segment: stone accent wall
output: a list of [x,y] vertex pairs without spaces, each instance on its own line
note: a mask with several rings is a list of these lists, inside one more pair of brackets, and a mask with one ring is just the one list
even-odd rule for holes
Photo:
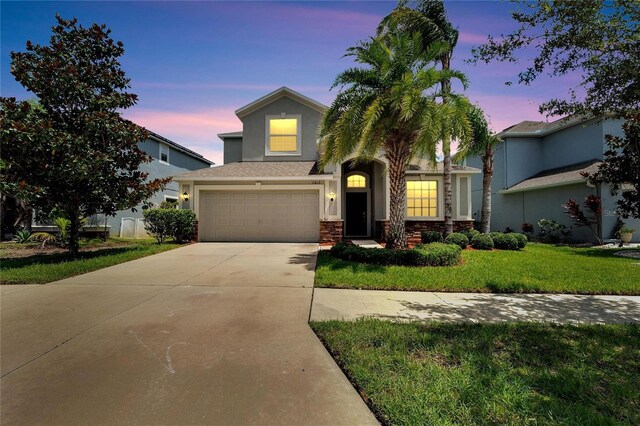
[[[405,224],[407,234],[408,244],[413,245],[421,243],[421,235],[423,231],[433,231],[444,232],[444,221],[406,221]],[[386,237],[388,229],[388,221],[376,221],[376,239],[384,240]],[[458,232],[465,229],[469,229],[473,228],[473,220],[467,221],[454,221],[453,224],[454,232]]]
[[320,221],[320,232],[319,230],[321,244],[334,244],[343,240],[343,221]]

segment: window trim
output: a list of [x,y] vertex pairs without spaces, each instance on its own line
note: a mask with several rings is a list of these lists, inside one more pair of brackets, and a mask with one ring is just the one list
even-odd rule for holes
[[[301,149],[301,130],[302,114],[292,114],[282,113],[277,115],[271,114],[265,116],[265,156],[302,156]],[[297,121],[296,151],[271,151],[269,143],[270,141],[270,119],[282,119],[284,118],[295,118]]]
[[[166,144],[162,143],[159,143],[159,154],[158,159],[160,163],[169,165],[170,163],[170,147]],[[167,157],[167,161],[162,161],[163,146],[166,150]]]
[[411,177],[407,177],[406,180],[407,182],[412,181],[437,181],[437,216],[408,216],[408,206],[405,206],[405,213],[407,221],[440,221],[444,220],[444,197],[443,178],[439,176],[420,175],[420,176]]

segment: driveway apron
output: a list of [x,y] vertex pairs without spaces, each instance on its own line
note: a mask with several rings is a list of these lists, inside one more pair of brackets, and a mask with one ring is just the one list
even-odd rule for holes
[[312,295],[317,245],[305,244],[200,243],[42,286],[3,287],[1,305],[1,408],[3,424],[214,424],[237,425],[260,424],[374,424],[378,423],[307,324]]

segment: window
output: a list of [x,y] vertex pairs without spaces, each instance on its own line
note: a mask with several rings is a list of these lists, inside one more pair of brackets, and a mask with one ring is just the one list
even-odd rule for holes
[[430,181],[407,181],[407,217],[438,217],[438,212],[437,200],[438,198],[438,182],[434,180]]
[[267,134],[266,155],[296,155],[300,154],[300,116],[294,116],[283,114],[277,117],[273,116],[267,116]]
[[164,203],[165,208],[168,207],[172,207],[178,209],[179,209],[179,198],[177,197],[164,195]]
[[365,176],[357,174],[355,174],[347,177],[347,188],[365,188],[366,186],[366,180]]
[[168,146],[164,144],[160,144],[160,154],[159,158],[160,162],[164,163],[169,164],[169,148]]

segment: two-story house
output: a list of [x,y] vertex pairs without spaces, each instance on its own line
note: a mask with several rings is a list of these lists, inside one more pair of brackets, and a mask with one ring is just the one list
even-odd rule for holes
[[[256,241],[335,242],[345,238],[385,238],[389,208],[389,186],[386,160],[380,157],[367,164],[354,164],[351,159],[319,169],[318,129],[326,106],[285,86],[237,110],[236,115],[242,122],[243,130],[219,135],[224,144],[224,165],[187,173],[173,177],[181,185],[180,193],[188,194],[181,207],[195,210],[199,222],[199,241]],[[415,159],[407,173],[407,230],[411,240],[418,241],[422,230],[443,228],[443,185],[442,166],[429,167],[425,160]],[[480,172],[475,168],[457,165],[453,172],[453,202],[455,228],[466,228],[472,225],[471,176]]]
[[[602,198],[602,224],[599,237],[606,240],[612,238],[617,221],[616,206],[617,197],[611,195],[609,187],[605,185],[591,186],[581,174],[595,172],[603,158],[606,147],[605,138],[607,134],[622,136],[622,120],[604,119],[584,120],[578,117],[549,122],[524,121],[506,129],[499,134],[503,141],[498,146],[495,153],[492,187],[492,204],[491,229],[497,231],[503,231],[508,228],[520,233],[522,223],[532,223],[538,233],[537,222],[541,219],[551,219],[568,227],[574,225],[562,206],[571,198],[582,204],[587,195],[596,194]],[[472,181],[472,200],[474,207],[473,219],[479,220],[482,196],[482,176],[475,176]],[[571,238],[580,241],[594,241],[592,233],[586,228],[573,226]],[[640,231],[640,220],[622,219],[625,223]],[[468,165],[482,168],[479,156],[467,160]]]

